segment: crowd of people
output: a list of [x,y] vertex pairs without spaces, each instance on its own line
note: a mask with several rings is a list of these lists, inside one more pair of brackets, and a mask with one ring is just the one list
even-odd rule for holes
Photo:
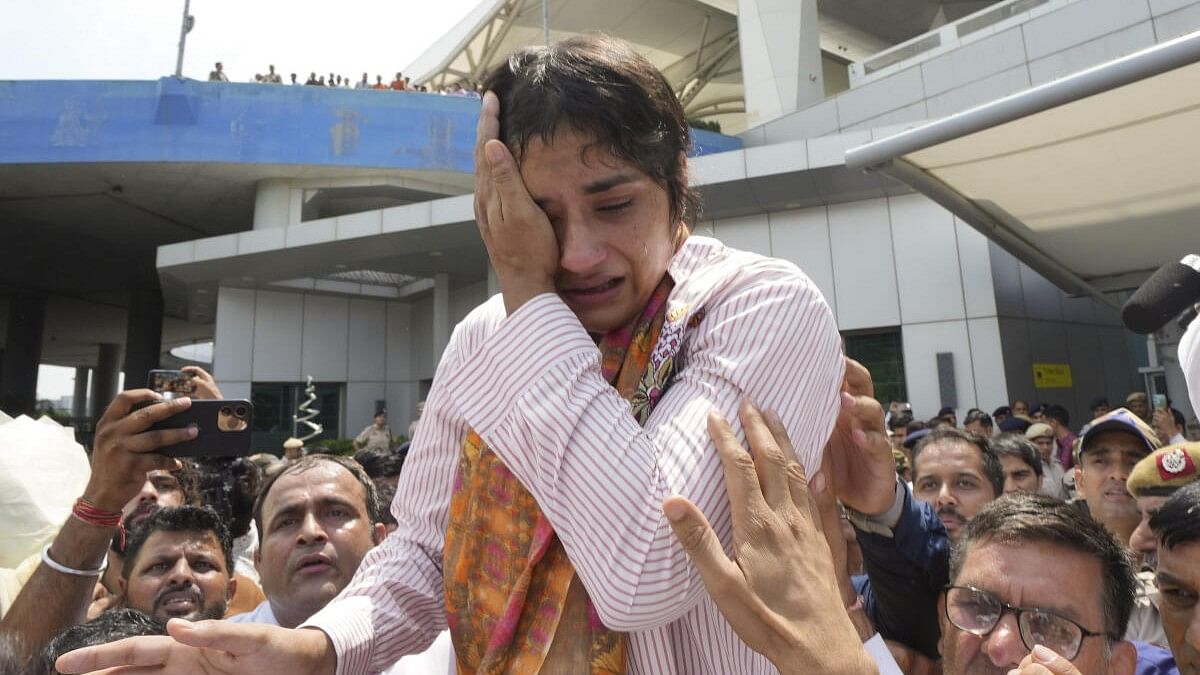
[[[195,429],[151,430],[153,424],[190,407],[191,400],[136,390],[120,393],[97,425],[89,483],[54,541],[33,557],[23,589],[0,622],[0,661],[47,672],[261,673],[737,673],[1158,674],[1200,670],[1200,444],[1179,440],[1174,414],[1136,394],[1077,428],[1062,406],[1014,403],[992,411],[970,410],[961,425],[953,408],[919,424],[905,404],[880,405],[868,369],[844,357],[832,314],[813,283],[789,263],[742,252],[687,231],[695,203],[687,183],[688,124],[668,82],[626,43],[589,35],[516,53],[487,78],[477,134],[475,216],[502,290],[455,328],[409,448],[392,448],[385,415],[356,437],[356,459],[295,451],[286,459],[178,461],[157,451],[194,436]],[[193,397],[220,397],[219,385],[203,373]]]
[[[447,85],[436,85],[431,89],[427,84],[412,84],[411,78],[398,71],[390,81],[385,82],[382,75],[377,74],[373,82],[366,72],[362,73],[361,78],[352,82],[350,77],[330,72],[328,76],[312,71],[306,80],[301,81],[296,73],[291,73],[288,84],[294,85],[398,91],[406,91],[478,98],[482,97],[481,84],[468,81],[456,81]],[[276,72],[275,66],[270,64],[266,73],[256,73],[249,81],[254,83],[271,84],[285,84],[282,76]],[[230,81],[222,62],[216,62],[213,69],[208,76],[208,81],[225,82]]]

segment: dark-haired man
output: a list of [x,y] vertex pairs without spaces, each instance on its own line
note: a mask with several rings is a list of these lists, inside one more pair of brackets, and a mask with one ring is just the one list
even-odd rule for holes
[[1064,469],[1069,471],[1073,466],[1073,450],[1077,437],[1071,429],[1070,424],[1070,416],[1068,412],[1062,405],[1050,404],[1045,407],[1044,417],[1045,423],[1050,425],[1053,431],[1058,450],[1057,456]]
[[[963,531],[951,559],[950,584],[938,602],[942,623],[943,668],[946,675],[1000,674],[1028,666],[1022,673],[1075,673],[1125,675],[1135,672],[1137,650],[1123,638],[1133,605],[1135,581],[1132,568],[1123,549],[1102,527],[1068,504],[1042,495],[1024,493],[1008,495],[982,509]],[[1070,662],[1074,671],[1059,663],[1060,657]],[[1058,668],[1048,669],[1043,664],[1058,664]]]
[[993,421],[991,416],[981,410],[975,409],[968,412],[964,421],[963,428],[965,431],[979,435],[985,438],[990,438],[994,435]]
[[314,454],[293,462],[264,484],[254,508],[254,520],[260,540],[254,561],[267,599],[252,612],[231,617],[234,622],[264,623],[294,628],[322,608],[347,585],[367,552],[383,539],[386,531],[381,522],[374,483],[357,463],[339,456]]
[[1020,433],[1004,433],[992,439],[991,445],[1003,469],[1005,481],[1003,491],[1005,495],[1011,492],[1039,492],[1042,485],[1043,469],[1037,448]]
[[[746,395],[777,412],[812,471],[837,415],[843,364],[832,314],[812,282],[788,263],[733,250],[712,239],[690,236],[686,224],[695,199],[686,181],[690,131],[669,81],[629,45],[596,35],[515,53],[488,76],[480,117],[476,161],[476,219],[503,292],[474,311],[455,330],[438,369],[423,420],[401,478],[396,511],[401,527],[367,555],[354,581],[310,623],[313,630],[199,626],[191,634],[214,630],[255,652],[240,665],[350,674],[381,669],[400,656],[421,650],[449,624],[461,670],[576,672],[610,668],[635,673],[771,673],[774,667],[744,644],[714,608],[693,565],[674,537],[659,505],[670,493],[692,494],[727,543],[731,534],[720,461],[704,426],[713,408],[730,420]],[[129,643],[66,656],[60,665],[83,668],[124,658]],[[183,671],[205,656],[173,644],[160,655]]]
[[66,652],[92,645],[104,644],[129,637],[166,634],[165,623],[145,613],[130,608],[119,608],[104,612],[97,617],[85,623],[69,627],[54,637],[47,646],[42,655],[39,674],[57,675],[54,665],[55,660]]
[[1191,675],[1200,672],[1200,516],[1200,483],[1193,482],[1177,491],[1167,499],[1151,518],[1149,525],[1158,540],[1158,562],[1156,577],[1159,594],[1159,607],[1162,625],[1180,673]]
[[1160,447],[1160,442],[1151,428],[1139,417],[1124,408],[1119,408],[1085,425],[1080,438],[1078,463],[1075,468],[1075,481],[1084,505],[1093,518],[1110,530],[1123,543],[1127,543],[1141,519],[1135,499],[1128,491],[1127,481],[1135,465],[1144,457]]
[[119,585],[122,605],[146,613],[163,622],[175,617],[191,621],[223,618],[237,586],[232,569],[232,545],[228,530],[214,511],[206,507],[183,506],[160,509],[150,516],[131,534],[126,551],[126,559]]

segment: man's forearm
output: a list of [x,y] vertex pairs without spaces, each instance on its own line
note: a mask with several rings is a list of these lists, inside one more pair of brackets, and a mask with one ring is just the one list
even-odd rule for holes
[[[38,566],[0,623],[0,633],[15,637],[26,657],[38,653],[52,637],[65,628],[84,620],[98,576],[83,576],[61,573],[43,563]],[[51,559],[64,567],[79,570],[96,570],[102,564],[115,529],[100,527],[86,523],[74,517],[69,517],[47,553]]]

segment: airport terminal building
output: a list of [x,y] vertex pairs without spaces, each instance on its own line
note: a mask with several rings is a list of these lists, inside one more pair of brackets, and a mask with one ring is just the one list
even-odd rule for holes
[[[227,397],[254,400],[256,443],[269,450],[288,435],[305,380],[312,376],[327,436],[353,436],[383,407],[401,434],[430,387],[437,361],[458,319],[498,290],[473,220],[471,160],[478,99],[428,94],[161,79],[156,82],[0,82],[0,218],[5,224],[0,290],[0,404],[17,410],[32,399],[30,362],[77,367],[75,414],[84,419],[111,397],[121,370],[132,384],[150,368],[196,361],[212,369]],[[1200,250],[1200,228],[1190,226],[1164,251],[1113,250],[1059,277],[1053,263],[1070,257],[1048,246],[1029,252],[892,177],[847,166],[848,151],[1200,30],[1200,0],[614,0],[600,11],[584,0],[550,0],[546,6],[551,40],[595,29],[629,40],[665,71],[691,119],[718,132],[697,130],[691,170],[705,207],[693,230],[732,246],[793,261],[813,279],[832,307],[849,354],[872,368],[880,400],[911,400],[916,415],[929,418],[942,406],[991,409],[1017,398],[1062,404],[1082,423],[1092,397],[1106,396],[1115,403],[1136,388],[1169,394],[1190,419],[1194,417],[1169,347],[1174,328],[1148,342],[1122,328],[1116,307],[1153,269],[1176,253]],[[408,69],[419,83],[475,82],[512,49],[544,41],[541,0],[485,0]]]

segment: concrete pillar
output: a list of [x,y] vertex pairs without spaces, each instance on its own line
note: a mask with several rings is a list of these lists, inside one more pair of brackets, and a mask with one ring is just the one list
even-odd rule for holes
[[103,343],[99,345],[99,354],[97,364],[91,379],[90,403],[89,408],[92,419],[97,420],[101,417],[109,404],[118,392],[118,378],[120,362],[120,344]]
[[449,290],[449,275],[444,273],[434,275],[433,312],[433,345],[435,358],[439,361],[448,343],[452,328],[450,317]]
[[5,349],[0,364],[0,409],[12,416],[23,414],[32,416],[35,408],[38,371],[41,354],[46,301],[42,296],[19,295],[11,298],[7,322]]
[[756,127],[824,99],[824,89],[817,0],[738,0],[738,26],[747,126]]
[[289,224],[300,222],[300,200],[293,206],[293,197],[290,182],[284,179],[265,179],[258,182],[256,188],[255,207],[253,221],[253,230],[282,227]]
[[76,420],[80,420],[88,417],[88,386],[89,382],[90,368],[86,367],[76,367],[73,392],[72,413],[72,417]]
[[147,374],[149,370],[157,368],[160,360],[163,313],[163,300],[159,289],[133,291],[130,295],[125,348],[124,387],[128,389],[145,387],[147,383]]

